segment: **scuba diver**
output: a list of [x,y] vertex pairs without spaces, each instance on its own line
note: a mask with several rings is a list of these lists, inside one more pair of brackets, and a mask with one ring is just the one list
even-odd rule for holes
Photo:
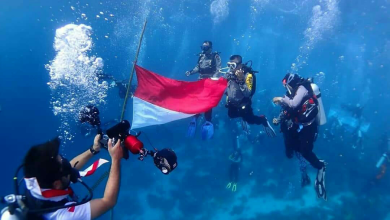
[[390,164],[390,139],[387,134],[384,134],[381,138],[379,147],[381,148],[385,148],[384,151],[385,151],[378,161],[376,165],[376,168],[380,169],[380,171],[378,175],[376,177],[377,180],[382,179],[386,172],[387,168],[387,164]]
[[[192,75],[199,72],[199,80],[204,79],[216,77],[219,72],[221,68],[221,59],[218,52],[212,52],[212,41],[204,41],[201,47],[202,51],[199,55],[198,61],[196,66],[191,70],[185,72],[186,76]],[[204,113],[205,118],[206,122],[202,126],[202,139],[204,140],[212,138],[214,133],[214,126],[211,121],[212,115],[212,108],[210,110]],[[187,137],[194,137],[197,125],[197,120],[200,115],[196,115],[190,123],[187,134]]]
[[102,122],[101,123],[99,109],[95,106],[91,104],[89,104],[81,109],[79,113],[79,120],[80,124],[79,126],[81,134],[86,137],[97,133],[101,134],[103,130],[107,130],[110,127],[119,122],[117,119],[113,119],[108,121]]
[[[102,215],[116,205],[120,184],[120,169],[123,152],[119,140],[114,147],[111,138],[108,142],[108,151],[111,157],[111,168],[103,198],[92,200],[92,191],[80,178],[81,172],[78,171],[95,155],[100,152],[101,146],[99,141],[101,136],[96,134],[93,145],[86,151],[69,161],[61,155],[59,151],[60,143],[59,137],[42,144],[34,146],[29,150],[24,159],[23,165],[18,168],[18,172],[23,166],[24,174],[24,180],[26,188],[25,195],[19,194],[19,181],[16,174],[14,178],[15,184],[16,195],[9,195],[3,198],[8,203],[8,207],[2,210],[1,220],[20,219],[35,219],[67,220],[70,219],[77,220],[94,219]],[[79,201],[70,187],[70,182],[74,183],[79,182],[87,188],[90,194],[88,198]]]
[[[325,187],[325,178],[326,164],[323,160],[319,160],[313,151],[314,145],[318,132],[318,126],[325,124],[325,115],[318,86],[313,83],[310,79],[304,79],[297,74],[289,73],[282,79],[283,85],[287,91],[285,97],[276,97],[272,99],[274,103],[282,106],[282,111],[278,118],[273,119],[273,124],[281,124],[281,131],[283,134],[287,158],[292,158],[295,151],[301,154],[312,166],[318,170],[315,182],[315,189],[318,197],[327,200],[327,195]],[[309,181],[302,178],[302,183]],[[307,176],[302,176],[303,178]]]
[[[118,89],[118,94],[121,99],[124,99],[126,96],[128,84],[128,80],[118,80],[116,79],[112,76],[107,74],[99,73],[97,75],[99,81],[107,81],[110,85],[110,87],[117,87]],[[131,85],[130,92],[130,94],[133,94],[137,88],[136,85]]]
[[276,136],[275,132],[264,115],[256,116],[253,112],[251,99],[255,92],[256,88],[256,79],[252,68],[242,63],[242,57],[239,55],[234,55],[230,57],[230,60],[227,64],[229,69],[226,73],[226,77],[228,81],[226,92],[226,106],[228,109],[228,114],[229,118],[236,118],[241,117],[245,123],[252,124],[263,125],[264,130],[269,137],[274,137]]
[[341,104],[341,108],[345,110],[351,114],[353,118],[354,118],[357,120],[357,124],[355,129],[352,132],[352,140],[354,140],[354,144],[353,144],[352,148],[356,149],[357,148],[363,151],[364,150],[363,139],[363,123],[364,119],[362,115],[364,108],[364,107],[359,104],[354,105],[356,106],[351,105]]
[[242,156],[240,147],[239,142],[239,136],[237,136],[236,139],[237,143],[237,147],[235,148],[233,153],[229,156],[229,159],[231,162],[229,169],[229,182],[226,187],[227,189],[231,189],[233,193],[234,192],[237,190],[237,186],[239,174],[240,167],[242,162]]

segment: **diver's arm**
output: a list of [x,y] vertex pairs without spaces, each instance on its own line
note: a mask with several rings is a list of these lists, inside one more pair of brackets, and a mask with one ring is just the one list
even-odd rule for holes
[[[79,170],[93,157],[93,155],[89,149],[88,150],[77,156],[70,161],[71,166]],[[98,152],[100,151],[100,146],[99,142],[100,138],[100,134],[99,134],[95,136],[94,142],[93,149]]]
[[120,163],[123,156],[123,151],[120,145],[120,141],[117,142],[113,148],[112,145],[112,140],[109,140],[108,145],[108,150],[112,158],[112,162],[109,176],[104,193],[103,198],[95,199],[90,202],[91,212],[91,219],[95,219],[114,207],[117,202],[120,185],[120,167],[121,169]]
[[190,74],[191,75],[199,72],[199,64],[197,64],[190,72],[189,70]]
[[299,86],[298,90],[297,91],[295,96],[291,100],[289,97],[285,96],[280,100],[282,106],[286,106],[293,109],[297,108],[299,106],[305,96],[306,97],[308,94],[308,90],[303,86]]

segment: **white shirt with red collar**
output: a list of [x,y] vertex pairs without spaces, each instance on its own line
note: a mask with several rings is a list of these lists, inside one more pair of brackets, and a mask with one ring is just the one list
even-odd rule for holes
[[[60,209],[54,212],[46,214],[43,215],[44,218],[48,220],[90,220],[91,218],[91,213],[90,202],[89,202],[82,205],[72,207],[63,209]],[[67,205],[73,203],[71,202],[67,203],[65,204]]]
[[[90,202],[84,204],[67,208],[59,209],[54,212],[43,214],[44,219],[51,220],[91,220],[91,213]],[[67,198],[67,197],[74,192],[70,188],[65,190],[41,189],[38,184],[36,178],[25,178],[26,187],[30,192],[32,196],[38,199],[48,201],[52,201],[56,202],[61,201]],[[69,202],[64,205],[72,204],[76,202]]]

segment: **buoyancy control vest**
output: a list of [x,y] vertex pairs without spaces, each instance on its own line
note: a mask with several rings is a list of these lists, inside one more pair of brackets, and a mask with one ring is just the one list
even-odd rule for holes
[[217,69],[216,64],[216,59],[218,55],[219,57],[219,52],[214,52],[210,54],[202,54],[204,53],[199,54],[198,64],[199,66],[199,73],[203,75],[212,75],[216,73]]
[[[251,97],[255,94],[256,90],[256,77],[255,73],[259,72],[258,71],[254,71],[251,67],[252,66],[247,66],[247,63],[243,65],[242,69],[243,69],[245,73],[250,73],[252,80],[251,85],[252,83],[251,88]],[[244,79],[247,81],[249,79]],[[248,84],[246,81],[247,84],[248,86]]]
[[316,120],[319,111],[318,106],[319,104],[316,96],[311,86],[311,82],[309,80],[305,79],[304,80],[298,83],[296,87],[292,90],[291,94],[292,94],[290,98],[293,98],[298,90],[299,87],[302,86],[308,91],[308,96],[304,97],[299,106],[293,110],[285,111],[289,118],[293,120],[293,122],[303,124],[303,125],[307,124],[307,125],[312,123],[312,122]]

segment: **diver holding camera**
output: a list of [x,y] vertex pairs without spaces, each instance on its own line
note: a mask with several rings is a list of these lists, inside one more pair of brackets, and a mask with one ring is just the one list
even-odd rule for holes
[[[70,161],[69,161],[59,153],[60,141],[58,137],[45,143],[34,146],[29,150],[24,159],[23,164],[19,166],[14,177],[15,193],[3,197],[2,202],[8,205],[1,212],[1,220],[41,219],[62,220],[72,219],[74,220],[95,219],[114,207],[117,201],[120,184],[120,170],[122,158],[129,159],[129,152],[139,155],[139,160],[143,160],[148,155],[152,156],[155,166],[164,174],[168,174],[174,170],[177,166],[177,157],[174,151],[170,149],[154,150],[154,151],[146,149],[141,141],[137,138],[140,134],[130,135],[130,123],[124,120],[107,130],[104,135],[100,125],[99,111],[96,107],[89,105],[81,111],[79,119],[82,123],[86,122],[97,128],[98,134],[95,136],[94,143],[90,148]],[[93,195],[92,189],[80,179],[91,171],[79,171],[93,156],[99,153],[101,148],[107,149],[111,157],[111,167],[103,198],[97,199],[92,199]],[[69,186],[72,183],[81,183],[88,191],[89,195],[80,201]],[[24,174],[24,184],[18,178],[18,173],[23,168]],[[97,168],[95,163],[100,164],[101,158],[88,168],[94,169],[91,175]],[[24,185],[25,191],[20,193],[20,185]]]
[[[79,171],[92,157],[100,151],[100,135],[96,135],[92,147],[96,153],[94,153],[89,149],[69,161],[59,153],[60,141],[58,137],[45,143],[34,146],[27,152],[22,165],[18,168],[14,178],[15,189],[15,193],[4,197],[1,202],[8,204],[1,212],[1,220],[38,219],[51,219],[55,220],[70,219],[78,220],[87,219],[95,219],[114,207],[117,201],[120,184],[120,172],[121,160],[123,156],[123,150],[118,142],[114,147],[111,139],[108,141],[107,148],[111,157],[111,171],[106,186],[103,198],[92,200],[93,194],[92,189],[85,183],[81,180],[82,172]],[[70,186],[71,183],[81,183],[90,194],[80,202]],[[18,180],[18,173],[23,168],[24,174],[24,184]],[[24,185],[24,192],[20,192],[20,185]]]

